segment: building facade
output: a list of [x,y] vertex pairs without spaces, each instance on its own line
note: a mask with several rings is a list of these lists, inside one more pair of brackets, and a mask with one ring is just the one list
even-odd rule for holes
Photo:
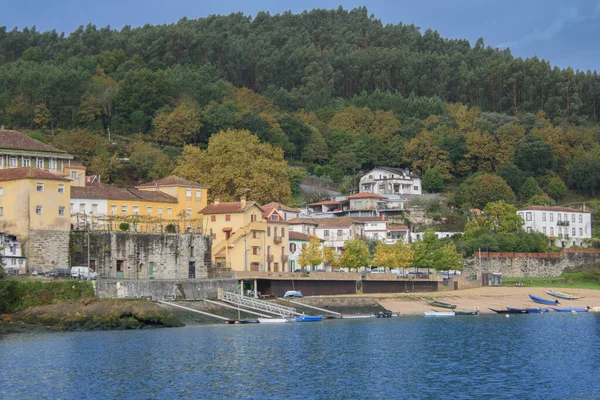
[[528,206],[518,210],[518,214],[523,220],[523,228],[528,232],[539,232],[548,236],[552,245],[567,248],[575,245],[587,247],[592,236],[592,217],[590,212],[564,207],[532,206]]
[[396,195],[422,195],[422,188],[421,179],[416,175],[412,173],[407,169],[402,169],[386,167],[377,167],[363,175],[360,179],[359,188],[359,192],[378,194],[383,196]]

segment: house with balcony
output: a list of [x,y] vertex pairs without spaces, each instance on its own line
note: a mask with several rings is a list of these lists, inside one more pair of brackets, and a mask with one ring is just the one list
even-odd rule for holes
[[295,232],[302,233],[306,235],[311,236],[316,235],[316,229],[319,225],[317,221],[320,219],[300,218],[296,218],[288,221],[290,232]]
[[378,217],[352,217],[351,219],[356,222],[363,224],[363,228],[364,238],[371,240],[381,241],[385,242],[387,237],[388,228],[387,227],[388,222],[385,218],[385,216]]
[[263,271],[284,272],[289,271],[289,256],[288,252],[289,240],[288,223],[276,209],[266,210],[257,203],[242,199],[238,202],[222,202],[216,201],[198,212],[202,217],[204,232],[212,237],[212,255],[213,263],[218,267],[231,269],[237,271]]
[[363,175],[360,179],[359,188],[359,192],[364,193],[370,193],[377,194],[388,197],[392,196],[409,195],[422,195],[422,188],[421,179],[415,174],[411,173],[408,169],[403,169],[387,167],[377,167]]
[[592,217],[590,212],[566,207],[534,206],[529,206],[517,210],[518,214],[523,220],[523,228],[528,232],[539,232],[548,236],[552,245],[567,248],[575,245],[587,247],[592,236]]
[[406,244],[410,243],[410,231],[408,226],[402,225],[389,225],[387,229],[386,238],[386,244],[395,244],[399,242]]
[[313,203],[307,205],[307,214],[309,215],[313,214],[332,217],[339,216],[345,216],[348,210],[349,202],[345,199],[341,200],[330,200]]
[[[341,254],[344,245],[346,241],[357,238],[364,239],[364,222],[347,217],[339,217],[337,218],[305,218],[290,221],[292,226],[296,227],[300,225],[305,229],[308,229],[309,224],[318,224],[314,228],[314,234],[324,241],[322,245],[335,249],[338,254]],[[302,224],[298,223],[297,221],[306,221]]]

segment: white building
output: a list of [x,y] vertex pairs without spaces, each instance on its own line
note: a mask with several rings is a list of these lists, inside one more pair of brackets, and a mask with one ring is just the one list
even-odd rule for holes
[[383,216],[381,217],[354,217],[350,218],[354,221],[364,223],[364,228],[363,230],[365,239],[368,239],[380,241],[385,241],[387,237],[387,222]]
[[24,274],[26,271],[26,257],[24,257],[21,243],[17,240],[16,236],[0,232],[0,256],[2,259],[3,268],[7,270],[12,274]]
[[408,226],[403,225],[389,226],[388,225],[387,232],[386,244],[395,244],[399,242],[405,243],[405,244],[409,243],[410,232]]
[[416,175],[412,173],[407,169],[402,169],[386,167],[378,167],[361,176],[359,187],[359,192],[373,193],[385,196],[396,195],[422,195],[422,190],[421,179]]
[[574,245],[583,246],[587,246],[589,240],[592,236],[592,222],[591,213],[571,208],[561,207],[537,206],[529,206],[518,210],[518,214],[522,217],[524,229],[528,232],[539,232],[547,235],[550,239],[552,244],[558,246],[567,248]]
[[[298,259],[303,248],[303,247],[308,245],[312,236],[300,232],[296,232],[289,230],[289,271],[293,272],[299,269],[303,269],[312,270],[312,266],[306,266],[302,267],[298,262]],[[315,267],[316,270],[323,269],[323,263]]]

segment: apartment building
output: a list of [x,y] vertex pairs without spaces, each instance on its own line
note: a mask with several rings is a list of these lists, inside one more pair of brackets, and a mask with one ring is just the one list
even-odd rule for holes
[[592,213],[572,208],[564,207],[538,206],[528,206],[518,210],[518,214],[523,220],[523,228],[528,232],[539,232],[548,236],[552,245],[568,248],[574,245],[587,247],[592,236]]

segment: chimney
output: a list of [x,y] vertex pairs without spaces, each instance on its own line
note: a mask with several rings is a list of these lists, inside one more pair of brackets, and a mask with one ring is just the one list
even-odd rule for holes
[[217,198],[215,198],[213,202],[215,205],[219,205],[220,204],[220,200]]
[[246,208],[247,200],[246,201],[246,196],[242,196],[240,199],[240,206],[242,210]]

